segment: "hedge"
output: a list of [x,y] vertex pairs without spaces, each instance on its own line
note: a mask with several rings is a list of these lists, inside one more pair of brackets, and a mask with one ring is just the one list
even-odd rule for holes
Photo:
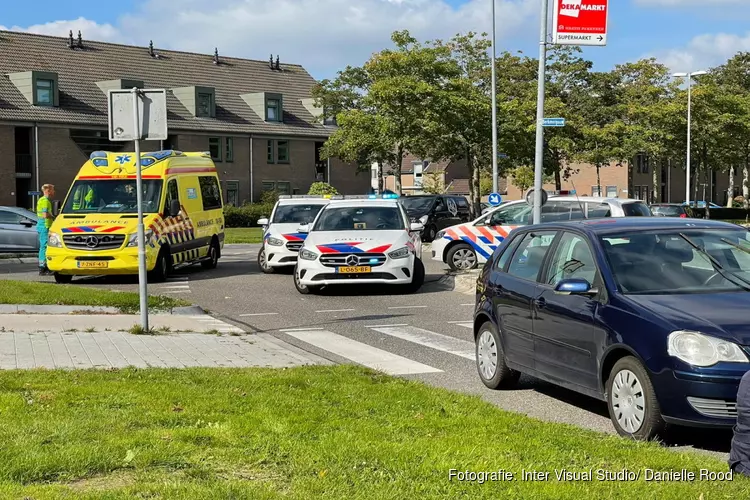
[[272,203],[257,203],[253,204],[247,204],[240,207],[227,206],[224,208],[225,222],[226,227],[230,228],[251,227],[260,227],[257,223],[258,219],[265,217],[270,217],[274,204]]

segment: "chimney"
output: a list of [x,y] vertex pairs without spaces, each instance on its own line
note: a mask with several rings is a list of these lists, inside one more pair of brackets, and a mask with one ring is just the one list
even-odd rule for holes
[[269,65],[270,69],[274,70],[273,55],[274,54],[271,54],[269,60]]
[[218,48],[215,48],[214,59],[213,57],[213,62],[215,65],[219,65],[220,63],[219,57]]
[[276,58],[275,68],[276,70],[280,70],[280,60],[278,54]]
[[149,54],[152,58],[156,56],[154,49],[153,41],[151,40],[150,39],[149,48]]
[[74,44],[73,32],[71,29],[69,33],[69,38],[68,45],[70,49],[74,49],[75,45]]
[[77,47],[81,49],[83,48],[83,44],[81,31],[79,29],[77,43]]

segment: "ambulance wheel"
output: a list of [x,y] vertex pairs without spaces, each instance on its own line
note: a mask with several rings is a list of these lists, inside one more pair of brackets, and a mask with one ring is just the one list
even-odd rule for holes
[[62,274],[55,272],[54,274],[54,278],[56,282],[56,283],[63,284],[68,284],[72,282],[73,277],[72,275],[68,275]]
[[171,258],[166,247],[163,247],[160,251],[153,270],[149,272],[148,281],[152,283],[164,282],[167,278],[171,269]]
[[257,262],[260,269],[263,273],[268,274],[272,274],[275,272],[275,268],[269,266],[266,258],[265,245],[260,250],[257,257]]
[[294,281],[295,287],[299,293],[304,295],[317,293],[320,287],[316,286],[309,286],[301,284],[299,280],[299,276],[297,268],[295,266],[294,273]]
[[202,261],[201,264],[204,269],[215,269],[218,265],[218,261],[220,256],[220,252],[218,244],[215,238],[211,243],[208,250],[207,256],[207,260]]
[[478,264],[477,254],[471,246],[465,243],[461,243],[452,247],[448,252],[446,260],[452,271],[466,271],[476,268]]
[[407,293],[417,293],[424,283],[425,277],[425,269],[424,265],[420,259],[416,258],[414,263],[413,276],[412,282],[408,285],[406,285],[405,289]]

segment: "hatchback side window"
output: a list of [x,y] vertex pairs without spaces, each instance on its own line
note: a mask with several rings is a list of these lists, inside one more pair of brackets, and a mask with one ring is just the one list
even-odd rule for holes
[[596,279],[597,274],[597,270],[594,257],[586,240],[581,236],[569,232],[565,232],[560,239],[554,254],[551,259],[551,263],[547,277],[547,284],[553,286],[562,280],[567,279],[585,279],[589,284],[593,285]]
[[515,250],[523,239],[523,236],[518,236],[512,239],[504,249],[503,252],[497,260],[496,263],[496,270],[504,270],[508,262],[513,254]]
[[554,240],[556,233],[555,231],[544,231],[530,233],[525,236],[514,253],[507,271],[510,275],[520,278],[532,281],[536,281],[539,275],[545,257],[549,248]]

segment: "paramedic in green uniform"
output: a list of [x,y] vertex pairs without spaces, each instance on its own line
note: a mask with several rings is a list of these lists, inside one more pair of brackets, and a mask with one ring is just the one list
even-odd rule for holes
[[39,275],[47,275],[51,274],[46,263],[46,253],[48,240],[49,230],[54,220],[52,198],[55,194],[54,185],[46,184],[42,188],[43,196],[38,201],[36,210],[38,219],[37,228],[40,243],[38,261],[39,259]]

